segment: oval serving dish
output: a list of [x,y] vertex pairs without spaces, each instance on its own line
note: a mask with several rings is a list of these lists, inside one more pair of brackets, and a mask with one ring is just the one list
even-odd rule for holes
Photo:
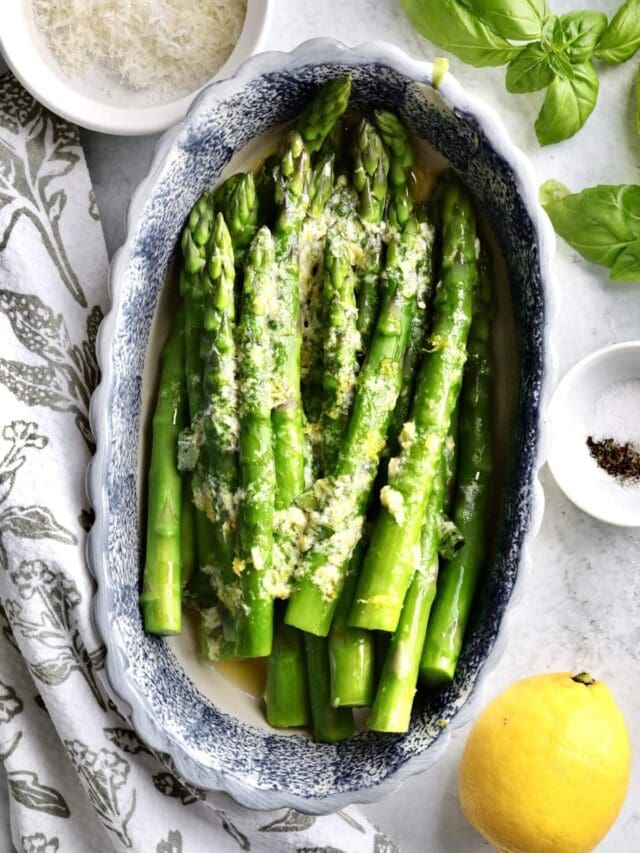
[[[540,437],[543,400],[552,381],[545,346],[551,312],[548,288],[554,241],[550,226],[538,206],[536,177],[523,155],[513,147],[499,118],[447,74],[436,92],[431,84],[433,65],[414,61],[390,44],[374,43],[351,49],[330,40],[313,40],[288,53],[266,53],[247,61],[231,79],[210,85],[197,98],[184,121],[161,139],[149,174],[133,196],[128,215],[128,235],[111,266],[112,309],[100,330],[98,352],[103,380],[92,400],[91,415],[98,448],[88,475],[89,494],[97,516],[88,544],[89,561],[96,578],[95,621],[107,647],[106,669],[112,688],[131,706],[133,726],[148,745],[171,756],[178,772],[190,783],[206,789],[225,790],[244,806],[267,809],[290,806],[311,813],[326,813],[351,803],[372,801],[394,790],[405,777],[430,767],[445,751],[452,726],[467,721],[479,677],[498,656],[503,619],[526,560],[526,541],[538,528],[544,503],[536,474],[545,456]],[[447,690],[420,697],[415,704],[410,731],[401,737],[364,732],[336,745],[316,744],[302,734],[282,734],[268,728],[237,688],[218,677],[214,691],[203,690],[197,671],[187,674],[170,643],[144,634],[138,602],[141,561],[141,512],[145,478],[145,436],[162,329],[169,311],[171,262],[184,219],[204,188],[215,183],[231,159],[233,167],[268,129],[297,115],[318,83],[343,74],[351,75],[354,102],[363,109],[384,105],[396,111],[415,133],[452,164],[476,195],[507,263],[496,323],[502,342],[498,378],[504,390],[496,399],[502,487],[496,499],[493,553],[454,683]]]

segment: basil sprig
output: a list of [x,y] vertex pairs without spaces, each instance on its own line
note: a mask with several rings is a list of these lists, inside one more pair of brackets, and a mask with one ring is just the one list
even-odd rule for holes
[[507,65],[506,88],[516,94],[547,90],[535,126],[538,141],[543,145],[559,142],[572,136],[583,127],[596,105],[599,85],[594,59],[615,63],[627,61],[640,46],[640,0],[626,0],[609,22],[604,12],[576,11],[558,16],[552,13],[545,0],[402,0],[411,22],[429,40],[473,66],[490,66]]
[[609,268],[611,280],[620,282],[640,280],[640,185],[601,185],[586,189],[578,193],[572,193],[561,183],[551,180],[544,183],[540,190],[540,200],[557,233],[587,260]]

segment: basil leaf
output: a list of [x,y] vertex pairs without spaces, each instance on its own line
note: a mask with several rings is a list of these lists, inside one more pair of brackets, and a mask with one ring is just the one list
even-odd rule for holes
[[636,281],[640,280],[640,239],[637,239],[628,245],[618,257],[612,267],[610,275],[611,280],[616,281]]
[[434,3],[427,0],[402,0],[406,12],[413,26],[425,37],[440,47],[452,53],[468,64],[480,67],[506,64],[519,52],[520,48],[512,45],[485,25],[468,7],[458,0],[438,0]]
[[542,46],[548,53],[552,53],[558,49],[564,50],[564,32],[559,18],[555,15],[551,15],[545,20],[541,34],[541,42]]
[[467,0],[467,5],[479,19],[498,35],[506,39],[525,40],[539,38],[541,34],[543,23],[549,12],[546,0]]
[[587,60],[593,53],[608,24],[607,16],[602,12],[581,11],[567,13],[561,16],[560,21],[564,36],[565,44],[564,49],[568,58],[573,62],[581,62]]
[[611,63],[621,63],[632,57],[640,45],[640,0],[626,0],[613,17],[598,44],[595,54],[601,60]]
[[566,80],[572,80],[575,76],[574,67],[567,57],[561,53],[554,52],[547,55],[548,57],[548,62],[553,74]]
[[505,82],[507,90],[512,93],[525,93],[537,91],[546,88],[553,79],[553,72],[549,64],[549,58],[538,41],[528,45],[508,64],[506,74]]
[[594,108],[597,100],[599,85],[598,77],[592,63],[588,62],[573,66],[574,77],[569,80],[559,77],[555,77],[548,89],[539,115],[535,124],[536,134],[541,146],[562,141],[572,136],[583,127]]
[[558,188],[562,186],[555,181],[544,184],[540,193],[540,200],[557,233],[586,259],[594,263],[612,268],[629,244],[635,243],[640,237],[640,185],[601,185],[586,189],[579,193],[562,195]]

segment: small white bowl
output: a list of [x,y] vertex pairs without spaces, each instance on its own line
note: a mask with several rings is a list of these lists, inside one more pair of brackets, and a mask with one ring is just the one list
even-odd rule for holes
[[640,486],[622,484],[599,468],[589,451],[586,441],[598,398],[615,383],[640,380],[640,341],[629,341],[604,348],[583,359],[566,374],[555,391],[548,410],[551,427],[551,449],[548,464],[560,488],[575,505],[595,518],[614,525],[629,527],[640,527]]
[[64,72],[48,46],[46,39],[35,25],[29,0],[8,0],[8,9],[4,9],[0,26],[0,49],[8,66],[21,83],[37,100],[54,113],[84,128],[117,135],[140,135],[163,131],[183,118],[195,95],[211,81],[228,77],[249,57],[261,49],[269,26],[274,0],[247,0],[247,11],[241,34],[229,58],[214,76],[193,91],[174,100],[150,105],[143,102],[144,96],[139,92],[123,92],[116,98],[108,96],[101,88],[99,80],[92,84]]

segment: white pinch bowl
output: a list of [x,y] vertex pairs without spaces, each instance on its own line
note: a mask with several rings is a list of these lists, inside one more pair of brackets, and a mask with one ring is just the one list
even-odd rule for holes
[[[12,72],[33,97],[54,113],[86,129],[117,135],[142,135],[163,131],[182,119],[194,97],[210,80],[188,93],[172,99],[151,104],[145,103],[144,94],[119,87],[118,97],[106,95],[103,87],[106,77],[98,72],[91,82],[65,73],[47,43],[46,38],[36,27],[28,0],[4,0],[0,25],[0,51]],[[211,79],[216,80],[228,77],[249,57],[261,49],[271,20],[274,0],[247,0],[246,16],[238,41],[227,60]]]
[[[575,505],[594,518],[616,526],[640,527],[640,485],[626,486],[619,483],[600,469],[591,457],[586,443],[590,423],[599,397],[610,387],[619,382],[640,381],[640,341],[627,341],[601,349],[578,362],[561,380],[552,398],[548,411],[551,429],[551,447],[548,464],[561,490]],[[636,423],[640,415],[637,411],[635,419]]]

